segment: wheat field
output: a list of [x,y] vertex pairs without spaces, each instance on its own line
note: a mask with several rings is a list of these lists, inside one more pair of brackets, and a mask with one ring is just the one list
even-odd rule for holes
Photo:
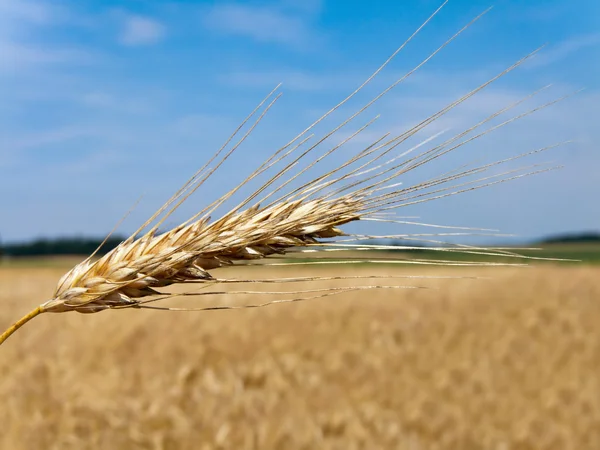
[[[108,311],[97,314],[46,314],[0,348],[0,424],[0,449],[515,449],[600,449],[600,284],[597,267],[546,267],[466,270],[481,279],[419,280],[419,284],[432,289],[348,293],[325,299],[253,309],[191,313],[144,311]],[[0,323],[1,327],[50,295],[63,267],[4,267],[0,269]],[[363,275],[374,271],[369,266],[328,267],[319,274]],[[306,268],[245,268],[269,276],[310,273]],[[465,269],[444,268],[425,272],[445,275],[466,274]],[[387,276],[406,269],[378,267],[376,271]],[[209,303],[208,299],[186,301]],[[222,270],[234,274],[237,268]]]

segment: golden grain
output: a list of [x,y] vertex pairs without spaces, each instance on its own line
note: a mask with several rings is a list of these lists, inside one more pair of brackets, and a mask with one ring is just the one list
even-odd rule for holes
[[[600,331],[600,287],[597,268],[544,267],[529,270],[493,269],[491,280],[428,280],[427,284],[440,289],[360,294],[346,293],[326,302],[196,315],[142,311],[110,312],[84,317],[69,314],[47,315],[19,338],[5,343],[1,363],[0,448],[123,449],[275,449],[279,448],[368,449],[583,449],[600,447]],[[24,310],[28,300],[51,288],[60,270],[40,269],[0,270],[2,284],[0,326]],[[365,267],[325,268],[326,275],[361,275],[373,271]],[[255,268],[262,277],[290,276],[290,268]],[[467,269],[472,275],[490,275],[489,269]],[[394,275],[398,268],[377,268],[381,275]],[[459,269],[437,269],[435,274],[450,275]],[[225,274],[234,276],[241,268],[224,269]]]

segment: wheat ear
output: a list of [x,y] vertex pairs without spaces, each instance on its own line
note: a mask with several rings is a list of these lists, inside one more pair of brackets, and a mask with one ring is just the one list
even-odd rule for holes
[[[473,167],[465,166],[419,183],[405,186],[398,182],[404,175],[492,132],[554,103],[562,98],[533,108],[487,128],[490,122],[532,98],[545,87],[496,112],[480,122],[441,142],[438,133],[403,151],[397,152],[409,139],[501,77],[512,71],[535,54],[536,50],[484,83],[411,128],[395,136],[384,134],[334,169],[315,176],[300,186],[292,187],[302,175],[367,129],[377,118],[368,122],[299,170],[300,164],[326,145],[326,141],[373,105],[379,99],[414,73],[479,19],[481,15],[466,25],[414,68],[313,144],[311,130],[350,100],[379,74],[386,66],[444,6],[444,2],[368,79],[346,98],[272,155],[238,186],[174,229],[159,234],[159,227],[191,195],[238,149],[278,99],[277,88],[267,96],[204,166],[130,237],[113,250],[98,259],[92,255],[65,274],[59,282],[53,297],[17,322],[0,336],[0,344],[25,323],[41,313],[74,311],[91,314],[105,309],[140,308],[179,310],[149,304],[182,295],[223,295],[244,294],[274,295],[293,294],[296,298],[271,300],[248,306],[214,306],[195,308],[199,310],[265,306],[276,303],[320,298],[354,290],[416,288],[411,285],[373,285],[278,292],[248,291],[193,291],[181,294],[170,293],[164,289],[173,284],[192,284],[203,289],[221,285],[244,283],[291,283],[316,280],[373,279],[381,277],[302,277],[275,279],[216,279],[211,272],[220,267],[259,261],[275,261],[272,265],[309,264],[330,264],[332,261],[294,262],[277,260],[277,256],[314,249],[329,251],[386,249],[390,247],[352,242],[368,238],[389,238],[440,243],[439,236],[470,234],[489,230],[463,229],[421,234],[401,234],[390,236],[347,234],[340,228],[351,222],[366,221],[424,225],[436,228],[443,227],[390,216],[389,212],[403,207],[450,196],[553,169],[538,164],[489,175],[485,172],[508,162],[544,151],[555,146],[544,147],[493,163]],[[211,221],[210,215],[243,187],[274,169],[276,173],[245,199],[217,220]],[[492,262],[408,259],[380,260],[353,258],[342,263],[367,262],[374,264],[505,265]],[[482,248],[456,245],[431,247],[442,252],[459,252],[508,258],[525,258],[505,248]]]

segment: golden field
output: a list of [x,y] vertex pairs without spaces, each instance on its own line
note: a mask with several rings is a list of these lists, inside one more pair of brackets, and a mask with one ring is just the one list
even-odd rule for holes
[[[483,279],[399,280],[395,282],[423,285],[433,289],[355,292],[305,302],[242,310],[197,312],[109,311],[93,314],[45,314],[28,324],[0,347],[0,449],[413,449],[600,449],[600,269],[590,266],[483,269],[408,269],[392,267],[329,266],[318,269],[318,275],[416,274],[477,275]],[[64,267],[0,267],[0,327],[4,328],[50,296]],[[316,273],[316,268],[254,268],[224,269],[221,275],[247,277],[304,276]],[[207,298],[190,298],[181,303],[192,306],[210,304]],[[314,288],[316,283],[283,287]]]

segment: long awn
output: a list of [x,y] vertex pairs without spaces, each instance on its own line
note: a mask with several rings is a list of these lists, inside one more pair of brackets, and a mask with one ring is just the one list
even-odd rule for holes
[[[220,148],[181,188],[126,240],[104,256],[95,259],[98,250],[62,276],[52,298],[9,327],[0,337],[0,344],[25,323],[41,313],[74,311],[91,314],[106,309],[139,308],[170,310],[207,310],[256,307],[325,297],[360,290],[420,288],[411,284],[374,284],[280,291],[258,290],[213,290],[219,287],[252,284],[270,285],[330,280],[390,280],[431,278],[427,276],[327,276],[272,278],[215,278],[212,270],[232,265],[265,264],[278,266],[339,264],[344,263],[483,266],[522,265],[524,257],[508,248],[442,244],[440,237],[490,233],[486,230],[425,224],[389,214],[401,208],[451,196],[557,168],[537,164],[490,174],[491,170],[515,160],[542,152],[561,144],[544,147],[491,163],[473,167],[468,165],[420,182],[404,185],[405,175],[522,118],[561,101],[563,97],[509,117],[497,125],[487,126],[494,120],[534,97],[548,85],[501,109],[440,143],[433,144],[443,133],[434,134],[406,150],[399,150],[400,146],[461,104],[533,57],[539,49],[529,54],[474,89],[398,135],[383,134],[334,169],[312,176],[310,181],[295,185],[305,173],[320,167],[323,160],[355,140],[379,118],[372,119],[317,156],[328,141],[398,85],[406,80],[481,18],[487,11],[473,19],[413,68],[320,138],[311,133],[318,125],[357,95],[389,64],[446,5],[446,0],[404,43],[353,92],[274,153],[237,186],[176,227],[165,232],[158,231],[168,218],[225,163],[245,141],[280,97],[278,85],[247,117]],[[458,261],[450,259],[357,258],[356,251],[390,250],[390,245],[365,244],[363,240],[376,238],[433,244],[429,249],[439,251],[441,255],[459,252],[471,255],[513,258],[515,262]],[[235,306],[213,305],[191,308],[161,307],[154,304],[178,296],[214,297],[236,295],[283,296],[251,305]],[[441,232],[387,235],[348,234],[339,227],[358,221],[387,222],[442,228]],[[263,175],[268,180],[218,219],[213,221],[210,216],[242,189]],[[337,255],[334,260],[289,260],[292,253],[309,253],[317,250]],[[164,288],[176,284],[193,285],[194,289],[183,293],[169,292]],[[404,250],[414,250],[420,247],[405,245]],[[352,250],[352,258],[343,256],[347,250]]]

